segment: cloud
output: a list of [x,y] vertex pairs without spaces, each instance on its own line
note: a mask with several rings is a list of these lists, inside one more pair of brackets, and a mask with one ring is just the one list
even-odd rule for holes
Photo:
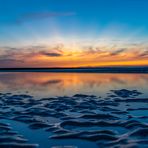
[[145,51],[138,56],[142,57],[148,57],[148,50]]
[[85,52],[84,54],[86,55],[87,54],[92,55],[96,55],[104,57],[108,56],[106,57],[111,56],[117,56],[122,53],[126,51],[127,49],[126,48],[116,49],[110,50],[110,48],[102,47],[102,48],[98,46],[99,47],[88,46],[83,48],[85,49]]
[[99,47],[94,47],[90,45],[91,46],[85,46],[81,48],[84,49],[84,54],[97,54],[102,53],[102,52]]
[[0,63],[3,64],[15,62],[17,63],[18,62],[23,63],[23,61],[21,60],[9,59],[0,59]]
[[50,47],[37,45],[36,46],[20,47],[21,48],[17,47],[18,48],[12,47],[6,47],[0,48],[0,59],[1,63],[9,63],[13,62],[12,63],[16,62],[31,61],[31,60],[42,56],[51,57],[51,58],[54,57],[62,57],[64,54],[62,49],[63,47],[64,46],[60,45],[48,46]]
[[121,48],[123,49],[119,49],[115,51],[110,52],[110,55],[115,56],[115,55],[119,55],[119,54],[124,52],[128,49],[125,48]]
[[70,63],[77,65],[83,65],[93,63],[93,64],[107,62],[116,62],[133,61],[138,59],[139,60],[145,60],[148,56],[148,51],[146,46],[135,47],[121,46],[110,47],[106,46],[96,45],[87,45],[85,44],[77,45],[75,49],[75,47],[71,46],[71,44],[59,44],[53,43],[55,44],[45,45],[36,45],[21,47],[6,47],[0,48],[0,67],[5,66],[26,66],[31,65],[29,66],[48,65],[48,63],[50,67],[56,67],[61,66],[70,65]]
[[31,20],[48,19],[46,18],[60,17],[73,16],[77,14],[74,12],[40,12],[38,13],[31,13],[23,15],[20,19],[17,20],[17,23],[19,23]]
[[62,53],[50,52],[42,51],[40,52],[39,53],[39,54],[44,55],[50,57],[59,57],[64,55]]
[[12,67],[17,67],[17,65],[21,65],[25,62],[23,60],[19,60],[11,58],[0,58],[0,68],[10,67],[14,66]]

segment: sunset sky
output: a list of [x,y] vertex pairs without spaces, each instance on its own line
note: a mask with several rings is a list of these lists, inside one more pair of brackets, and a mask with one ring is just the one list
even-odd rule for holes
[[148,67],[148,0],[0,0],[0,67],[65,67],[106,66],[147,65]]

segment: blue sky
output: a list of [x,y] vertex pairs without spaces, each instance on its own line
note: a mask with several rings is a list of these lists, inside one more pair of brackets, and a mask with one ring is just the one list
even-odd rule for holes
[[38,43],[42,40],[49,38],[56,34],[65,38],[73,37],[82,39],[87,38],[95,38],[102,34],[108,35],[112,34],[114,37],[114,33],[118,38],[123,36],[127,36],[132,33],[136,33],[135,38],[140,37],[145,39],[147,37],[148,29],[148,15],[147,11],[148,1],[146,0],[0,0],[0,44],[3,45],[8,44],[12,45],[19,44],[29,44]]

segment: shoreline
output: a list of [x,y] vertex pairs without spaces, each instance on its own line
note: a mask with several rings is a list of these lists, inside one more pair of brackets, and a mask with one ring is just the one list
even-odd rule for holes
[[0,68],[0,72],[48,72],[67,73],[71,72],[69,73],[143,73],[147,74],[148,72],[148,67],[98,67],[100,68],[96,67],[98,68]]
[[47,97],[36,100],[34,96],[27,94],[3,93],[0,94],[1,101],[1,105],[0,109],[1,113],[0,127],[1,131],[0,139],[1,139],[0,147],[11,147],[42,148],[47,145],[52,148],[57,147],[85,148],[109,147],[109,148],[118,146],[122,147],[128,147],[132,145],[136,147],[147,147],[147,137],[148,123],[147,125],[148,118],[147,114],[148,110],[147,106],[148,100],[147,98],[141,98],[142,91],[134,90],[123,89],[111,90],[107,93],[109,99],[93,95],[80,94],[76,94],[72,96],[61,96],[53,98]]

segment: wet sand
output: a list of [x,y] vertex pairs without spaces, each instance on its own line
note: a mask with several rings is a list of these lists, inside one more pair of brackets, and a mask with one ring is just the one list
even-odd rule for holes
[[115,147],[126,147],[130,148],[141,147],[148,147],[148,98],[141,98],[140,96],[142,93],[137,90],[132,90],[123,89],[119,90],[111,90],[107,93],[107,97],[101,97],[92,95],[80,94],[75,94],[74,96],[48,97],[47,98],[35,99],[33,96],[26,94],[0,93],[0,147],[3,148],[10,148],[8,147],[15,148],[19,147],[28,148],[40,147],[43,148],[62,148],[80,148]]

